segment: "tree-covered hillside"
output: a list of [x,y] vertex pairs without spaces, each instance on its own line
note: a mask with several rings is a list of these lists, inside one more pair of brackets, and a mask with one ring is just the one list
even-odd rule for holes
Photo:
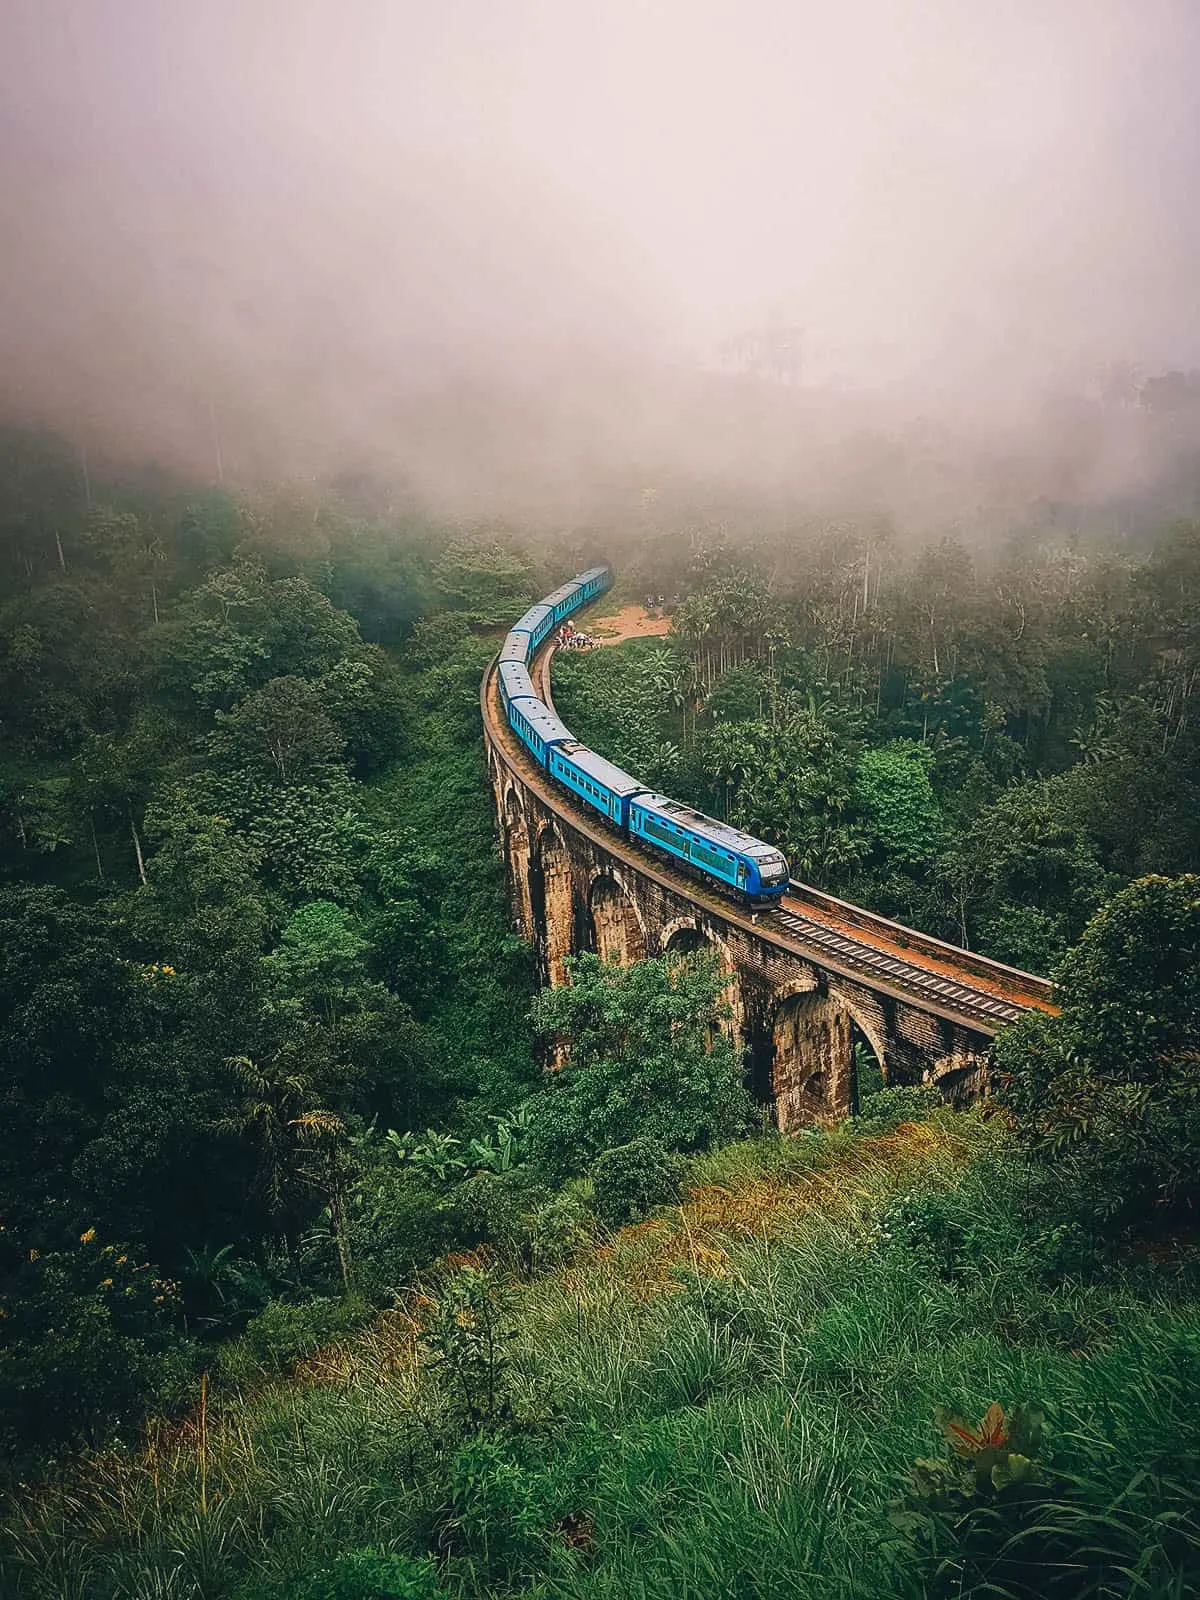
[[1200,861],[1200,524],[1179,521],[1143,549],[1030,532],[993,551],[946,539],[902,549],[885,532],[802,527],[756,537],[695,536],[652,548],[626,583],[662,593],[674,627],[668,641],[631,641],[616,651],[565,657],[556,666],[558,706],[569,725],[631,771],[784,847],[797,876],[932,932],[1035,971],[1050,971],[1109,893],[1140,874],[1192,871]]
[[0,477],[0,559],[7,595],[0,609],[0,1061],[5,1133],[0,1179],[6,1351],[0,1363],[7,1440],[21,1451],[90,1436],[191,1392],[198,1343],[235,1334],[268,1305],[349,1293],[358,1307],[442,1245],[407,1174],[385,1240],[364,1220],[395,1175],[385,1132],[433,1123],[480,1135],[531,1087],[528,958],[509,934],[476,733],[479,674],[492,648],[486,630],[532,599],[544,578],[531,554],[484,536],[458,548],[447,530],[366,509],[349,486],[323,499],[196,494],[152,480],[83,484],[75,463],[50,439],[6,435]]
[[[803,524],[761,532],[639,522],[553,535],[428,519],[367,478],[256,493],[198,490],[152,472],[116,477],[37,434],[0,435],[0,1340],[0,1594],[19,1600],[470,1600],[487,1595],[697,1597],[1151,1596],[1177,1600],[1200,1583],[1193,1430],[1200,1378],[1195,1222],[1200,1141],[1200,750],[1196,711],[1200,533],[1181,523],[1137,550],[1052,536],[990,552]],[[673,634],[557,661],[558,708],[579,734],[641,776],[783,844],[801,876],[1057,978],[1062,1013],[1025,1019],[996,1040],[992,1095],[981,1109],[951,1113],[931,1088],[867,1083],[855,1119],[781,1140],[751,1100],[726,1022],[725,977],[701,955],[614,967],[580,954],[564,987],[535,994],[530,952],[511,934],[479,731],[479,681],[506,625],[533,599],[601,554],[618,565],[621,600],[662,594]]]

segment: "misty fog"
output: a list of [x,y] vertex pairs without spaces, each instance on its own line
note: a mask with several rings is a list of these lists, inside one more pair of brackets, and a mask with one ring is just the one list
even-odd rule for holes
[[[807,0],[605,0],[448,0],[435,7],[379,0],[5,0],[0,9],[0,411],[60,429],[76,443],[237,481],[372,466],[448,513],[576,517],[633,504],[646,485],[709,498],[776,497],[821,513],[881,512],[900,524],[1004,521],[1039,501],[1118,502],[1167,477],[1171,504],[1187,510],[1194,477],[1178,468],[1195,424],[1132,403],[1146,374],[1200,366],[1200,220],[1194,204],[1200,17],[1190,0],[849,0],[837,8]],[[747,359],[762,331],[789,329],[786,371]]]

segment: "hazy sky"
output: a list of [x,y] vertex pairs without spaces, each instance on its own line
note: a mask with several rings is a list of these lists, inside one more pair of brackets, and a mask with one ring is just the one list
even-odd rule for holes
[[1024,379],[1051,364],[1122,357],[1154,364],[1199,362],[1200,5],[1194,0],[742,0],[439,0],[0,0],[0,377],[5,403],[195,458],[199,415],[260,444],[403,434],[410,452],[437,451],[448,428],[483,452],[519,417],[536,430],[553,395],[556,428],[604,430],[593,403],[608,379],[627,428],[639,369],[682,370],[731,334],[776,313],[805,326],[812,376],[904,379],[924,391]]

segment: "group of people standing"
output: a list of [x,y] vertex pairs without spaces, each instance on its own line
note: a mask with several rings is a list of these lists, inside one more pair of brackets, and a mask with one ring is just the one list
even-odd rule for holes
[[584,650],[592,647],[597,643],[591,636],[575,628],[568,619],[558,629],[555,637],[556,647],[563,649]]

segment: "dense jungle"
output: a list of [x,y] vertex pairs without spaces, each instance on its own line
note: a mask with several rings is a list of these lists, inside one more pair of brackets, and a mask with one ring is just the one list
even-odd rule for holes
[[[363,1600],[387,1596],[1186,1595],[1200,1583],[1197,1159],[1200,1137],[1200,523],[1163,518],[1117,534],[1041,507],[1002,542],[901,536],[884,521],[718,518],[648,489],[612,520],[561,531],[432,516],[368,474],[245,492],[84,460],[56,436],[12,427],[0,436],[0,1435],[4,1450],[0,1593],[23,1597]],[[886,1085],[862,1055],[858,1116],[784,1140],[751,1098],[722,1020],[722,976],[700,956],[614,968],[580,955],[567,987],[536,993],[531,952],[513,935],[483,762],[478,683],[505,629],[537,596],[595,558],[613,560],[619,584],[594,614],[647,601],[671,632],[558,659],[558,709],[580,736],[645,779],[777,843],[808,882],[1057,981],[1060,1015],[1026,1017],[997,1038],[990,1099],[956,1112],[929,1088]]]

